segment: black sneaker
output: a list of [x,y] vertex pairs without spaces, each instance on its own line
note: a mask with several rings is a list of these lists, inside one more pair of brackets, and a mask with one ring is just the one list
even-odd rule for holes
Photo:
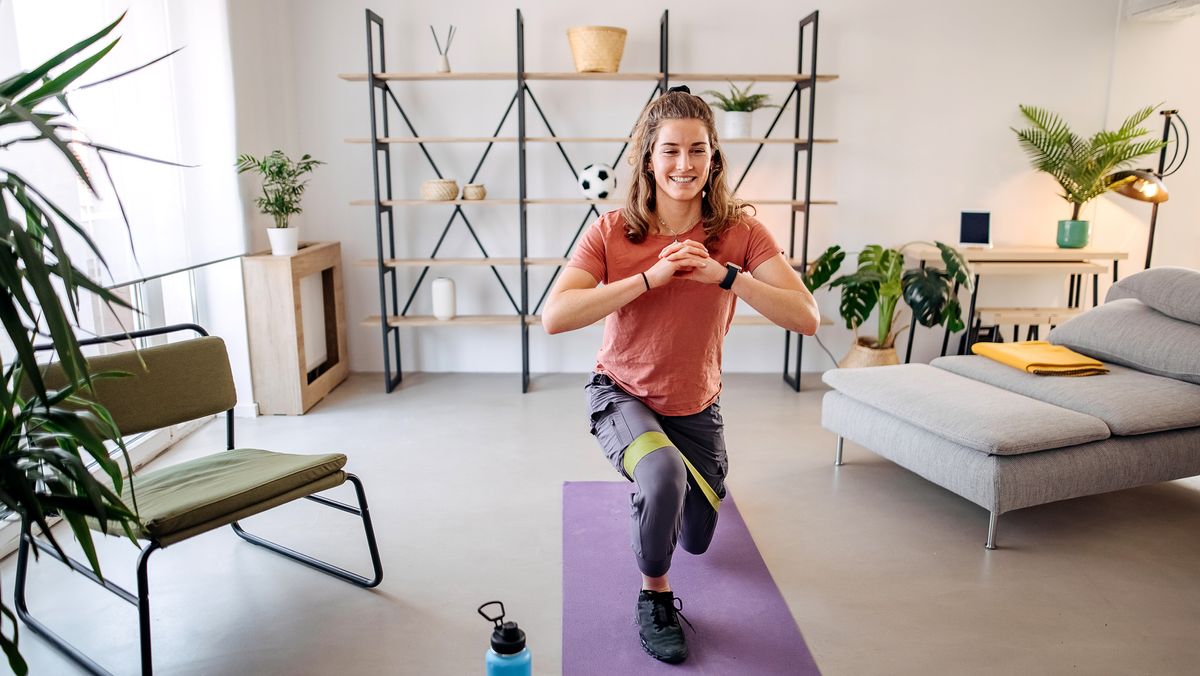
[[[642,648],[655,659],[669,663],[681,663],[689,656],[683,630],[677,619],[682,616],[682,601],[674,597],[672,591],[660,592],[641,590],[637,603],[637,620]],[[690,626],[690,622],[683,618]]]

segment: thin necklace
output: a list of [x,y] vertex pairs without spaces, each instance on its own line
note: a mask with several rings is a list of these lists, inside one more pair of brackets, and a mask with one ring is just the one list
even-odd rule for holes
[[666,221],[659,216],[660,225],[664,228],[667,229],[668,235],[673,237],[674,242],[678,242],[678,236],[691,229],[691,226],[685,226],[685,228],[677,232],[672,232]]

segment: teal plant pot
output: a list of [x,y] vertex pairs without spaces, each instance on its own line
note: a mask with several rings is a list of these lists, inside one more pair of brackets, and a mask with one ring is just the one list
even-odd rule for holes
[[1090,225],[1088,221],[1080,220],[1059,220],[1056,241],[1059,248],[1073,249],[1086,247],[1090,240]]

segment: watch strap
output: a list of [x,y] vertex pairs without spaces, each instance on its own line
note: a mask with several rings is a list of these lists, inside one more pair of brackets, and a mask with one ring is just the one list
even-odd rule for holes
[[720,282],[719,287],[726,290],[731,290],[733,284],[737,276],[741,271],[740,267],[733,263],[726,263],[727,272],[724,280]]

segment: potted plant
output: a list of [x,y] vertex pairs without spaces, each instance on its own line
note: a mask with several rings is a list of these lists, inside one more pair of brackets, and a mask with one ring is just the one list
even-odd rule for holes
[[[858,269],[853,273],[833,279],[846,255],[838,245],[832,246],[813,262],[802,276],[810,292],[824,285],[841,288],[840,313],[848,328],[854,331],[855,342],[850,351],[839,363],[840,368],[900,363],[894,348],[896,336],[907,326],[896,326],[901,298],[911,309],[913,318],[925,327],[945,325],[953,332],[965,328],[954,286],[958,285],[969,291],[974,287],[968,263],[956,249],[940,242],[933,242],[940,252],[945,269],[929,266],[904,269],[904,249],[924,242],[914,242],[896,249],[873,245],[866,246],[858,257]],[[875,337],[860,337],[857,332],[877,306],[879,311]]]
[[238,174],[253,170],[262,176],[262,196],[256,198],[256,204],[262,213],[274,217],[274,226],[266,229],[274,255],[290,255],[298,251],[298,230],[289,226],[290,215],[301,213],[300,201],[308,182],[302,178],[323,163],[306,154],[298,161],[293,161],[280,150],[275,150],[266,156],[259,158],[246,154],[239,155],[237,164]]
[[770,97],[766,94],[749,94],[754,82],[749,83],[744,89],[740,89],[730,81],[730,91],[728,95],[714,90],[706,90],[704,94],[714,97],[716,101],[709,101],[724,111],[722,136],[727,139],[740,138],[747,138],[751,136],[751,115],[753,111],[766,107],[779,107],[773,104],[768,103]]
[[[18,515],[30,534],[38,533],[62,554],[48,520],[60,515],[69,525],[96,576],[103,577],[87,519],[95,519],[104,532],[123,532],[135,543],[136,510],[122,502],[122,464],[130,470],[128,455],[115,425],[103,407],[86,399],[92,380],[121,374],[89,374],[76,334],[81,292],[94,294],[111,306],[131,307],[75,265],[63,241],[73,236],[86,254],[106,268],[105,260],[85,229],[20,172],[6,166],[4,151],[16,144],[49,144],[71,168],[73,176],[95,193],[95,184],[76,154],[83,147],[99,153],[132,154],[89,141],[75,127],[66,97],[67,91],[116,45],[116,39],[87,58],[79,54],[104,39],[122,18],[29,71],[0,78],[0,182],[0,287],[0,318],[17,357],[0,367],[0,504]],[[17,622],[12,611],[0,602],[0,644],[14,673],[25,674],[29,670],[18,650]],[[52,342],[67,383],[61,390],[48,389],[33,349],[35,339]],[[92,475],[88,463],[95,462],[108,479],[100,481]],[[116,440],[115,460],[104,439]]]
[[1149,131],[1140,126],[1158,106],[1148,106],[1129,116],[1116,132],[1100,131],[1086,140],[1076,135],[1058,115],[1036,107],[1019,105],[1020,112],[1033,126],[1026,129],[1014,129],[1021,146],[1029,155],[1034,167],[1053,176],[1063,190],[1062,198],[1072,205],[1071,219],[1059,220],[1056,241],[1060,248],[1082,248],[1091,240],[1089,222],[1079,219],[1081,209],[1084,204],[1115,186],[1112,174],[1137,158],[1160,150],[1166,142],[1158,140],[1138,140]]

